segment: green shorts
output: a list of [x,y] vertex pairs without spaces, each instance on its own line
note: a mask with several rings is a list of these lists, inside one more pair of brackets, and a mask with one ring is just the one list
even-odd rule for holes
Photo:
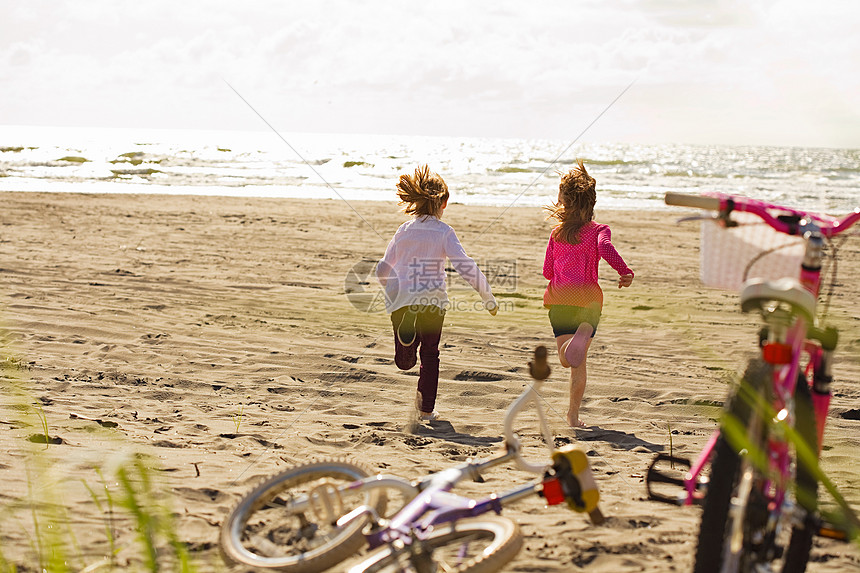
[[553,331],[555,337],[568,334],[575,334],[579,326],[583,323],[588,323],[593,327],[592,338],[595,335],[600,318],[600,311],[596,309],[565,305],[551,305],[549,308],[549,318]]

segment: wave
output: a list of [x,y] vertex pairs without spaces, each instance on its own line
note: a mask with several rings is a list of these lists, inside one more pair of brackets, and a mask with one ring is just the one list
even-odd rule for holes
[[727,178],[744,177],[744,175],[738,175],[722,173],[700,172],[689,170],[684,171],[680,170],[668,170],[661,173],[661,174],[667,177],[679,177],[702,178],[712,179]]
[[[582,158],[587,170],[589,166],[635,166],[648,165],[649,163],[644,160],[612,159],[589,159]],[[570,163],[576,163],[574,161]]]
[[427,137],[347,136],[312,134],[286,134],[293,151],[268,133],[215,134],[207,132],[152,134],[141,137],[139,132],[111,131],[96,135],[51,137],[49,132],[35,130],[32,135],[10,137],[0,145],[0,189],[44,190],[62,183],[73,184],[77,191],[186,193],[193,188],[195,194],[242,194],[248,196],[318,197],[327,184],[349,199],[396,200],[392,189],[400,174],[426,162],[447,180],[455,201],[485,204],[547,204],[557,192],[558,174],[581,158],[598,181],[600,208],[662,207],[662,194],[668,190],[694,193],[708,191],[752,195],[766,200],[823,202],[832,210],[853,210],[860,181],[860,151],[840,149],[584,143],[571,148],[557,141]]

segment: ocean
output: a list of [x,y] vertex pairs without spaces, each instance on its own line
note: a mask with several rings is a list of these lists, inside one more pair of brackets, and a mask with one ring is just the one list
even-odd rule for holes
[[665,209],[662,196],[669,191],[696,193],[710,191],[736,194],[833,215],[844,214],[860,206],[860,149],[662,144],[605,143],[520,139],[284,133],[279,135],[272,131],[236,132],[9,127],[0,127],[0,190],[66,192],[192,194],[255,197],[292,197],[356,200],[395,200],[394,187],[399,175],[426,163],[447,181],[453,203],[501,206],[541,206],[550,203],[557,195],[559,171],[566,171],[580,157],[598,184],[598,209]]

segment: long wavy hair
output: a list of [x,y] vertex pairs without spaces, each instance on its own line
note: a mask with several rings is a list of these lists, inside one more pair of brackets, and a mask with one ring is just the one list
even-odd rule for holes
[[560,224],[553,229],[552,235],[556,240],[572,244],[579,244],[579,230],[594,219],[594,208],[596,201],[596,180],[588,174],[582,160],[578,158],[577,163],[568,173],[562,174],[559,186],[558,200],[555,204],[545,207],[550,213],[547,218],[557,220]]
[[424,217],[429,216],[438,217],[442,214],[442,209],[449,197],[448,187],[444,180],[436,173],[430,171],[428,165],[416,168],[413,175],[405,174],[401,175],[396,187],[400,205],[405,205],[404,212],[409,215]]

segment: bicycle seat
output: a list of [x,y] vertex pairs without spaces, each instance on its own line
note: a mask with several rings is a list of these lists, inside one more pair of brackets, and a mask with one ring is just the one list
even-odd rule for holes
[[785,302],[790,305],[795,312],[802,313],[811,324],[814,322],[816,299],[808,290],[804,288],[798,280],[787,277],[769,281],[759,278],[749,279],[743,283],[741,291],[741,307],[743,312],[750,312],[756,310],[762,310],[763,306],[773,301]]

